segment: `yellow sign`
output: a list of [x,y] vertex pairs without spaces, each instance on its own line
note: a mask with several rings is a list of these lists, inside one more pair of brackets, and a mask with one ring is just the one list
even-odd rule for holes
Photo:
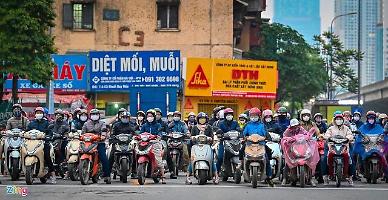
[[210,59],[188,58],[187,67],[185,95],[188,96],[211,96],[230,97],[253,98],[260,98],[275,99],[278,80],[277,62],[271,61],[232,60],[230,59]]

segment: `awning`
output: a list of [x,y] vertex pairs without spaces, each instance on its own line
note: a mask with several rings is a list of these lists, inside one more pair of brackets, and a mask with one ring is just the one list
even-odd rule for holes
[[[19,92],[18,97],[22,103],[45,103],[46,101],[46,94],[42,94],[24,93],[20,93]],[[80,100],[84,100],[85,96],[84,94],[80,94],[64,95],[54,94],[54,99],[55,103],[58,103],[69,104],[76,101]],[[12,98],[12,94],[10,93],[3,96],[3,100],[8,100]]]

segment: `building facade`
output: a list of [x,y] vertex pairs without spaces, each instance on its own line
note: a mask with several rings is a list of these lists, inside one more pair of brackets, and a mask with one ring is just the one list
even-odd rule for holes
[[388,77],[388,0],[382,0],[382,20],[383,38],[383,61],[384,73],[384,77]]
[[313,40],[314,35],[318,35],[321,33],[320,0],[297,0],[299,1],[291,0],[274,0],[274,17],[273,22],[279,23],[287,25],[296,30],[303,35],[305,40],[312,45],[315,43]]

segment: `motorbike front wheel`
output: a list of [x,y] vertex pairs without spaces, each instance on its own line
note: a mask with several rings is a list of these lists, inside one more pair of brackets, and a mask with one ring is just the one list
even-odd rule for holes
[[305,186],[305,182],[306,178],[305,171],[305,166],[299,166],[300,173],[299,174],[300,178],[299,176],[300,186],[302,188],[306,187]]
[[373,163],[371,167],[372,167],[371,170],[372,168],[371,173],[371,178],[372,184],[377,184],[377,180],[379,176],[379,171],[377,163]]
[[336,172],[335,176],[336,182],[336,187],[340,187],[341,185],[342,175],[343,171],[342,173],[343,166],[342,165],[338,165],[337,163],[336,168]]
[[79,174],[78,176],[77,164],[75,163],[69,163],[68,166],[68,171],[70,180],[75,181],[77,181]]
[[89,180],[89,176],[90,174],[89,169],[90,161],[87,159],[83,159],[85,160],[81,160],[79,167],[79,174],[80,178],[79,176],[82,185],[87,185]]
[[26,167],[25,171],[26,170],[25,174],[26,184],[28,185],[32,185],[33,183],[33,172],[34,174],[33,170],[33,166],[26,166]]
[[241,175],[242,177],[241,173],[242,174],[240,169],[236,169],[234,175],[234,181],[236,184],[240,184],[241,180]]
[[174,172],[177,177],[179,173],[179,159],[180,155],[175,155],[177,154],[173,155],[172,156],[172,160],[174,168]]
[[253,167],[252,170],[252,177],[251,181],[252,185],[253,188],[257,188],[258,178],[258,167]]
[[127,179],[129,168],[129,163],[127,159],[122,159],[121,162],[121,167],[120,165],[121,172],[121,176],[120,178],[123,183],[127,183]]
[[13,181],[17,181],[19,178],[20,173],[19,170],[19,158],[12,158],[11,163],[11,168],[12,166],[11,173],[11,180]]
[[203,185],[206,184],[208,175],[207,176],[208,172],[207,170],[198,170],[198,181],[199,185]]
[[146,171],[146,163],[140,163],[142,164],[138,164],[137,173],[138,178],[138,182],[140,185],[144,185],[145,184],[146,174],[145,175]]

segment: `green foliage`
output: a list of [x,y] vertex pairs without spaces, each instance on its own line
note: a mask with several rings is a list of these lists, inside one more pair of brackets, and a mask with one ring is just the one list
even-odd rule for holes
[[54,0],[2,0],[0,4],[0,59],[1,73],[12,73],[20,77],[25,77],[36,83],[46,84],[52,77],[52,69],[54,65],[51,60],[50,55],[55,52],[53,38],[50,34],[50,27],[54,27],[55,14],[53,8]]
[[[334,91],[337,88],[343,88],[351,92],[356,93],[358,89],[358,79],[355,72],[350,67],[350,63],[354,61],[362,60],[362,53],[352,49],[344,49],[344,47],[338,36],[333,34],[329,32],[326,32],[319,36],[315,36],[314,39],[317,43],[317,50],[321,51],[321,55],[325,58],[325,63],[332,72],[333,73],[332,80],[332,85],[330,90]],[[331,82],[331,79],[328,80]]]
[[273,60],[278,61],[279,79],[279,85],[277,101],[305,102],[325,91],[325,87],[328,77],[324,67],[324,62],[320,57],[319,52],[306,43],[301,34],[289,27],[276,23],[271,24],[263,24],[261,33],[262,37],[261,45],[257,48],[243,56],[245,56],[251,59],[262,60]]

